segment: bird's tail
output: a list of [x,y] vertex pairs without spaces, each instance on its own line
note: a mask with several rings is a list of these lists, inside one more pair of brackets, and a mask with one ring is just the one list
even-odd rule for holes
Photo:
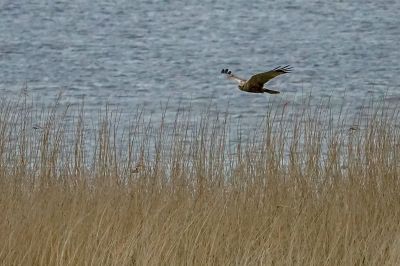
[[265,93],[274,94],[278,94],[281,92],[277,91],[263,88],[263,92]]

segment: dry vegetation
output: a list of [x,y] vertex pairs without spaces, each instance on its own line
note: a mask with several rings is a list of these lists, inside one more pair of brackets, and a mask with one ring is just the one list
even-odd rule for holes
[[178,112],[174,123],[149,123],[139,110],[131,117],[130,127],[122,127],[121,120],[126,116],[107,110],[99,114],[95,122],[86,118],[84,109],[73,111],[58,103],[40,111],[24,98],[17,102],[4,99],[0,105],[0,263],[4,265],[400,265],[400,134],[398,108],[386,110],[381,105],[361,110],[359,115],[351,118],[343,110],[340,116],[333,116],[334,109],[307,105],[293,107],[276,104],[256,130],[240,130],[228,115],[208,111],[198,118],[187,112]]

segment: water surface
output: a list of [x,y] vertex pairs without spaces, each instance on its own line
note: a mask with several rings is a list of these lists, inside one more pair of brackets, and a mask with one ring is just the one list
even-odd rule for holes
[[[58,1],[2,1],[0,5],[0,91],[3,96],[15,96],[26,81],[33,101],[52,102],[57,96],[60,89],[64,91],[63,102],[77,104],[84,98],[87,110],[95,110],[107,103],[129,112],[143,105],[154,115],[158,114],[161,106],[167,103],[173,109],[190,106],[195,112],[211,104],[219,105],[224,111],[229,104],[229,112],[235,117],[257,117],[263,115],[270,99],[296,104],[303,96],[311,93],[316,102],[322,97],[332,97],[332,102],[340,106],[344,104],[356,109],[368,98],[387,95],[395,105],[400,98],[400,15],[400,1],[305,1],[262,1],[223,0],[213,1],[90,1],[86,0]],[[221,68],[229,68],[238,75],[244,77],[290,63],[295,69],[293,73],[279,77],[269,85],[282,91],[278,96],[246,94],[238,90],[236,85],[223,78],[220,73]]]

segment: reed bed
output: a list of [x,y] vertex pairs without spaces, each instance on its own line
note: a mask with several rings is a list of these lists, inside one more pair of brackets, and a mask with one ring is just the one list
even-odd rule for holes
[[[72,108],[57,100],[53,105],[39,108],[24,97],[18,100],[2,99],[0,106],[0,264],[5,265],[400,265],[400,132],[398,107],[388,109],[384,102],[377,104],[373,102],[352,116],[345,110],[338,110],[324,103],[313,106],[309,103],[300,105],[272,104],[256,128],[244,128],[225,111],[221,112],[210,107],[200,116],[188,111],[178,111],[171,122],[164,118],[171,113],[164,108],[160,121],[153,124],[140,107],[128,115],[104,107],[95,118],[88,119],[84,106]],[[121,122],[129,120],[128,126]]]

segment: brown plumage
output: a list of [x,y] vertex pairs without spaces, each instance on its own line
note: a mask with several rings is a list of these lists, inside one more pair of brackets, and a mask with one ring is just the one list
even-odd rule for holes
[[234,80],[239,83],[239,89],[246,92],[255,93],[263,93],[276,94],[281,93],[278,91],[267,89],[263,87],[265,83],[274,78],[282,74],[288,73],[292,71],[292,68],[288,65],[282,67],[278,67],[270,71],[265,72],[256,74],[252,76],[247,80],[245,80],[236,76],[230,71],[228,69],[224,69],[220,72],[223,74],[226,74],[228,79]]

